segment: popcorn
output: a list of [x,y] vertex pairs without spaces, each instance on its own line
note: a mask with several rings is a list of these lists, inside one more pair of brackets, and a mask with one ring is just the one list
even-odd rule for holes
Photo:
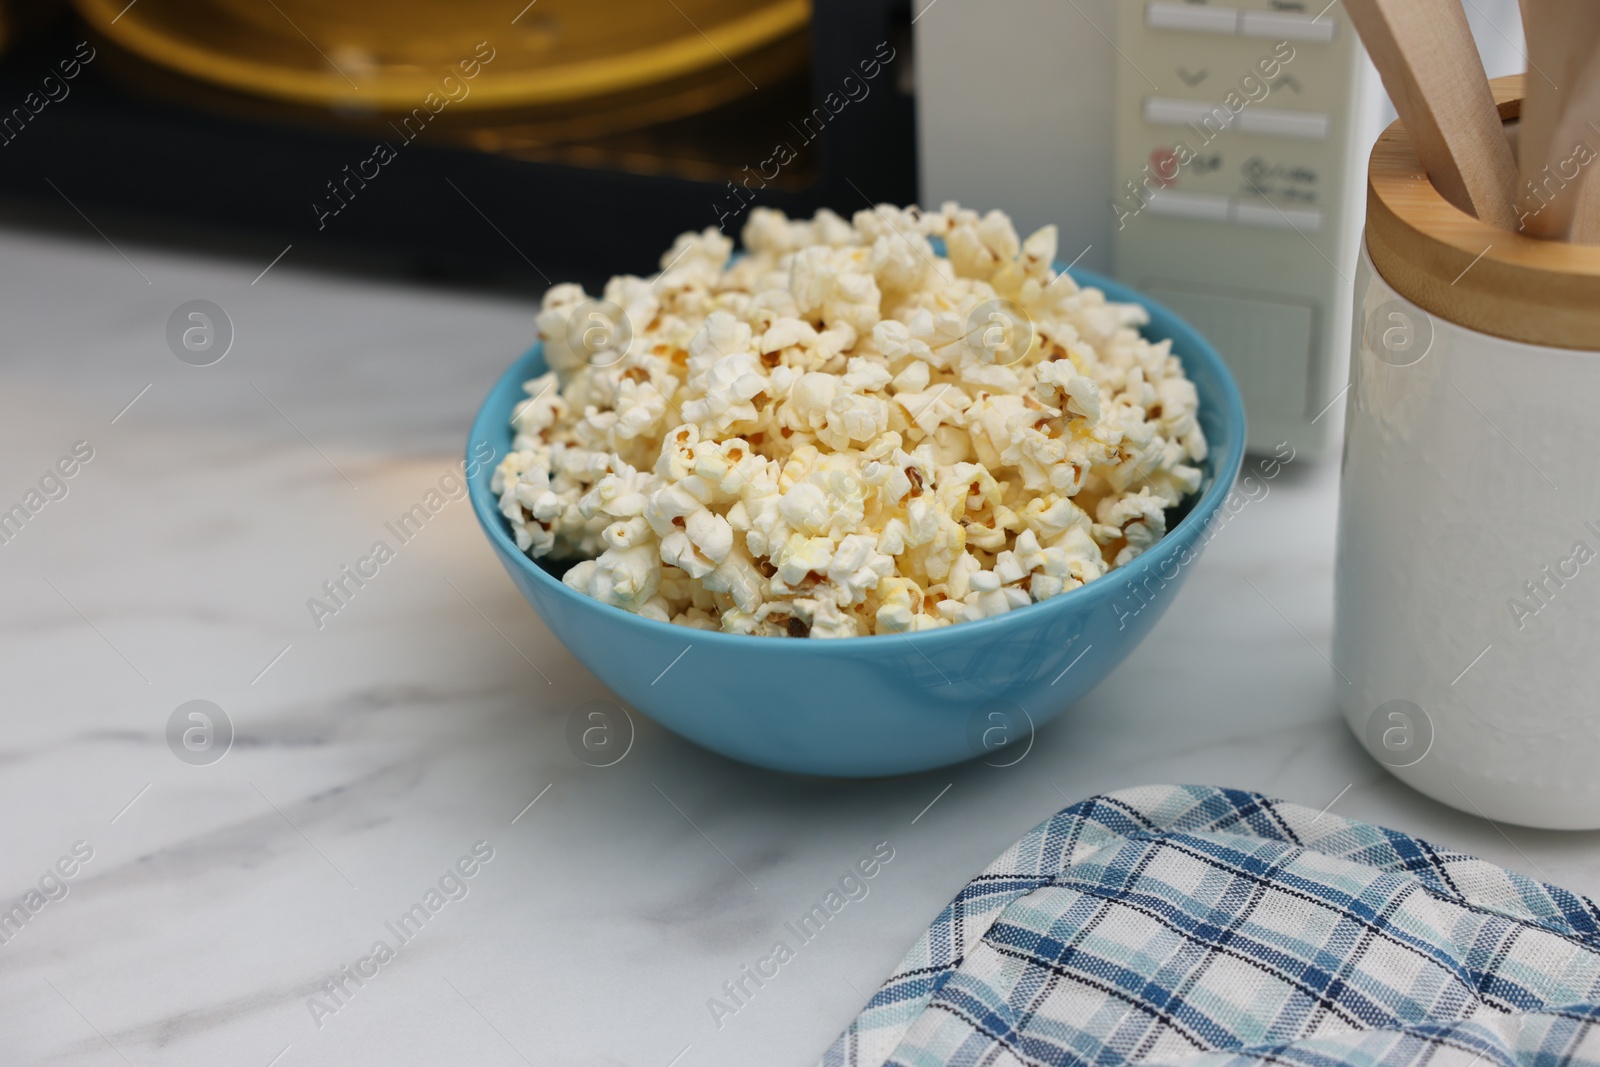
[[[513,411],[514,443],[490,483],[520,549],[535,558],[574,560],[562,581],[589,596],[657,621],[729,633],[816,638],[914,632],[986,618],[1056,597],[1138,557],[1166,533],[1166,511],[1199,488],[1207,444],[1197,419],[1198,397],[1167,343],[1152,344],[1138,334],[1146,315],[1052,271],[1058,236],[1051,226],[1022,239],[1002,212],[982,215],[950,203],[933,212],[881,205],[846,219],[825,210],[805,221],[755,207],[743,232],[746,255],[731,263],[732,243],[714,229],[679,236],[654,278],[613,277],[600,296],[628,320],[600,354],[574,348],[574,316],[587,315],[591,297],[576,285],[555,286],[544,296],[538,322],[550,372],[524,384],[528,397]],[[1032,340],[997,359],[994,344],[1025,314]],[[943,238],[947,257],[936,257],[929,238]]]

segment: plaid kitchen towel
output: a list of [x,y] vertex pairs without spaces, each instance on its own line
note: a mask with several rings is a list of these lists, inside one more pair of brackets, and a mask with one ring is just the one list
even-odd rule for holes
[[1396,832],[1241,791],[1192,786],[1152,786],[1091,798],[1059,812],[1019,840],[951,902],[822,1060],[823,1067],[1019,1067],[1027,1065],[1183,1064],[1187,1067],[1554,1067],[1600,1063],[1600,909],[1583,897]]

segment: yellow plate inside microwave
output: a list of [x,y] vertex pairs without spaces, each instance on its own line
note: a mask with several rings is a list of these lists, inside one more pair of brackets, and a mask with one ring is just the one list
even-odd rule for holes
[[136,0],[73,0],[77,9],[96,31],[144,59],[186,75],[241,92],[305,104],[374,111],[409,110],[440,89],[442,76],[477,69],[469,90],[452,108],[498,108],[557,103],[638,88],[725,64],[805,27],[810,17],[810,0],[532,0],[453,0]]

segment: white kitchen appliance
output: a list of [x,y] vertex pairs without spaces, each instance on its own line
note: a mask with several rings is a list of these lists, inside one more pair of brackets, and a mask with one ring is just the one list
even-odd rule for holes
[[919,4],[915,18],[921,198],[1005,208],[1025,232],[1050,221],[1061,226],[1061,257],[1124,280],[1174,309],[1205,333],[1235,372],[1246,402],[1252,449],[1273,450],[1285,441],[1302,456],[1324,452],[1334,438],[1348,346],[1351,288],[1362,221],[1366,154],[1380,127],[1383,92],[1340,5],[1319,0],[935,0]]

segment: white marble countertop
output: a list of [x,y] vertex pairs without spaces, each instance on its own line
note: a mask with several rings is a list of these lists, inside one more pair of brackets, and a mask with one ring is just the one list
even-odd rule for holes
[[[644,722],[629,757],[604,770],[577,761],[563,741],[567,712],[605,692],[551,637],[496,563],[465,502],[451,503],[319,632],[304,603],[457,461],[469,419],[491,381],[533,335],[531,304],[301,270],[292,253],[253,283],[267,260],[207,259],[119,240],[120,253],[85,226],[81,238],[11,230],[0,236],[0,507],[10,507],[80,440],[94,455],[0,552],[0,658],[6,738],[0,745],[0,897],[20,900],[59,861],[73,872],[0,949],[0,1059],[9,1064],[381,1065],[549,1063],[643,1067],[812,1063],[945,902],[1018,835],[1071,800],[1135,784],[1182,780],[1251,788],[1417,833],[1589,894],[1600,892],[1600,836],[1496,827],[1413,794],[1365,756],[1334,712],[1329,664],[1336,464],[1294,464],[1218,535],[1173,608],[1134,656],[1007,770],[977,764],[884,782],[805,781],[731,764]],[[878,841],[896,853],[870,888],[719,1028],[706,1004]],[[316,987],[356,961],[476,843],[494,854],[392,959],[327,1011],[310,1007]],[[209,368],[180,363],[164,339],[168,314],[191,298],[223,306],[237,330],[231,352]],[[221,706],[236,731],[226,758],[203,767],[179,761],[165,741],[169,716],[195,698]]]

